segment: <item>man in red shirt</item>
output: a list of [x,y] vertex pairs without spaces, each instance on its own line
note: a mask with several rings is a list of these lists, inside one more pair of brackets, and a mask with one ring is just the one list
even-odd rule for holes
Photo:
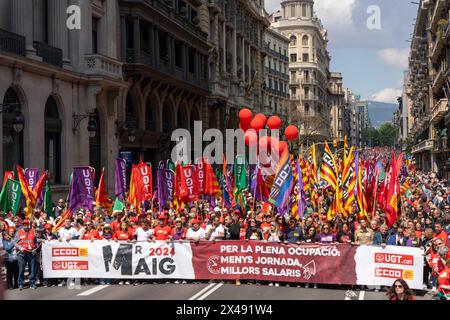
[[450,299],[450,259],[449,257],[446,261],[446,268],[440,272],[439,276],[438,277],[438,285],[439,283],[438,292],[448,300]]
[[166,224],[166,220],[165,216],[161,214],[158,218],[158,225],[154,230],[154,240],[161,240],[166,241],[171,239],[172,237],[172,230],[169,225],[168,227]]
[[435,229],[435,233],[433,237],[434,238],[440,238],[447,247],[449,245],[449,241],[448,237],[449,237],[448,233],[444,231],[443,227],[441,222],[436,222],[434,227]]
[[112,213],[115,215],[115,219],[112,223],[111,221],[111,227],[113,228],[113,232],[115,232],[119,230],[121,223],[121,221],[123,217],[123,212],[119,210],[116,210]]
[[128,228],[128,232],[130,236],[130,239],[134,239],[134,236],[137,228],[137,224],[139,220],[137,217],[131,217],[129,221],[130,221],[130,226]]

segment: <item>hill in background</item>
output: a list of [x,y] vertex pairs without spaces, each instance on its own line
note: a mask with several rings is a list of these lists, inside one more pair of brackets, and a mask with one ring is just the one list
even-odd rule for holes
[[368,106],[369,116],[371,123],[373,127],[378,128],[382,124],[386,122],[392,122],[393,114],[397,109],[399,105],[393,104],[374,101],[368,101]]

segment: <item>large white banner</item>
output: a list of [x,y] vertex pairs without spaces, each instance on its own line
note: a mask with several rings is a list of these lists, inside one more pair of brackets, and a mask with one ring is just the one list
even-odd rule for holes
[[[397,278],[403,278],[413,289],[421,289],[423,277],[423,257],[421,249],[395,246],[388,246],[384,248],[377,246],[354,246],[345,244],[331,245],[314,244],[310,245],[281,244],[257,241],[203,241],[199,243],[163,241],[134,243],[99,240],[93,241],[79,240],[67,242],[51,241],[44,244],[42,249],[43,257],[42,261],[45,278],[99,278],[122,279],[249,279],[267,281],[324,283],[333,284],[383,285],[390,286]],[[230,270],[242,270],[235,272],[227,272]]]
[[75,240],[67,242],[51,241],[45,243],[42,248],[42,261],[44,278],[105,278],[112,279],[116,278],[151,279],[171,278],[176,279],[194,279],[194,272],[192,262],[192,253],[190,243],[186,242],[167,242],[163,241],[130,243],[121,241],[117,242],[113,241],[100,240],[92,241]]
[[355,258],[356,264],[357,284],[366,285],[376,285],[391,286],[396,279],[404,279],[412,289],[422,289],[423,283],[423,268],[424,258],[422,249],[416,248],[397,246],[387,246],[384,248],[377,246],[359,246],[356,251]]

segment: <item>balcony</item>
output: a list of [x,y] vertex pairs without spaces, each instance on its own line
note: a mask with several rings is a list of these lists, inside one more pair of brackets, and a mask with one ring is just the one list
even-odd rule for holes
[[445,32],[443,33],[439,33],[434,44],[431,54],[431,59],[432,63],[436,63],[437,62],[440,55],[445,47]]
[[449,149],[448,142],[448,138],[441,138],[437,140],[436,141],[434,147],[434,152],[438,153],[443,152],[447,152]]
[[63,53],[62,49],[57,48],[50,46],[47,44],[40,42],[34,42],[34,46],[36,50],[36,55],[42,58],[44,62],[62,68],[63,64]]
[[25,37],[10,32],[2,29],[0,29],[0,51],[8,52],[11,53],[22,56],[25,56],[25,50],[26,44],[25,46],[26,41]]
[[432,87],[434,92],[436,92],[444,83],[445,74],[447,73],[448,65],[445,60],[441,62],[440,66],[435,75],[433,79],[433,82]]
[[435,140],[431,139],[429,139],[421,142],[412,147],[412,153],[414,154],[427,151],[430,151],[434,149],[434,146]]
[[442,99],[438,101],[434,106],[431,113],[431,122],[434,124],[436,124],[443,119],[448,111],[448,99]]
[[435,32],[437,28],[438,22],[440,18],[444,12],[446,5],[446,1],[448,0],[437,0],[435,6],[431,20],[431,25],[430,23],[431,31],[434,32]]
[[84,55],[85,67],[85,72],[88,74],[99,75],[106,76],[118,79],[122,79],[122,64],[116,60],[102,55],[96,54]]

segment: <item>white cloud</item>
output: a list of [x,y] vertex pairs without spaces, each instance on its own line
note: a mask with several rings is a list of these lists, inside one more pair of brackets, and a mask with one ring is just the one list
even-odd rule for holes
[[405,49],[387,48],[388,49],[379,50],[377,53],[383,62],[385,64],[390,67],[405,69],[408,67],[409,49]]
[[402,90],[394,88],[386,88],[374,94],[370,97],[370,100],[387,103],[397,103],[397,98],[402,95]]
[[[330,30],[339,29],[344,29],[353,25],[353,17],[352,12],[356,4],[356,0],[341,0],[337,1],[333,0],[316,0],[314,4],[315,11],[324,24],[325,28]],[[281,8],[281,0],[266,0],[265,5],[266,9],[269,13],[269,14]]]

